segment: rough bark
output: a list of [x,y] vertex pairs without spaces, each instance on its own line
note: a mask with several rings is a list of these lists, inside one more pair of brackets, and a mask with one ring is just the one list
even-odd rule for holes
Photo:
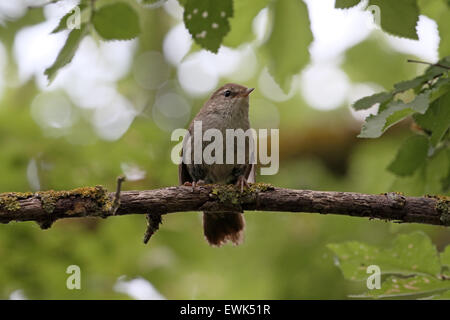
[[7,223],[14,221],[36,221],[44,228],[49,228],[54,220],[65,218],[94,216],[105,217],[130,214],[152,214],[153,217],[169,213],[207,210],[212,211],[236,209],[263,211],[306,212],[310,213],[333,214],[380,219],[399,222],[411,222],[436,225],[450,225],[449,197],[406,197],[397,193],[374,195],[349,192],[331,192],[278,188],[265,184],[253,184],[242,193],[232,186],[207,185],[198,187],[194,190],[188,186],[171,187],[153,190],[135,191],[125,191],[120,193],[120,202],[117,203],[116,193],[109,193],[101,187],[79,189],[68,191],[49,191],[33,193],[8,193],[0,194],[0,223]]

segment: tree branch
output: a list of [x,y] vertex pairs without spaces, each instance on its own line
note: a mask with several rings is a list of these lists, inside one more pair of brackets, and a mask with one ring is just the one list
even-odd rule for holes
[[48,191],[33,193],[0,193],[0,223],[7,223],[14,221],[36,221],[44,228],[48,228],[57,219],[92,216],[105,218],[113,215],[142,214],[151,214],[154,218],[169,213],[190,211],[245,210],[299,212],[334,214],[381,219],[398,222],[411,222],[436,225],[450,225],[450,199],[446,197],[406,197],[398,193],[390,193],[378,195],[363,194],[350,192],[330,192],[276,188],[270,185],[258,183],[252,185],[241,193],[232,185],[212,185],[198,186],[193,192],[192,187],[182,186],[140,191],[125,191],[120,193],[120,204],[118,208],[114,208],[115,193],[108,193],[103,187],[83,188],[67,191]]

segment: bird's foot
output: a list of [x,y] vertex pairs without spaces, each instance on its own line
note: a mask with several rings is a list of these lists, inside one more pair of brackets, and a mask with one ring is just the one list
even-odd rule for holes
[[192,185],[192,192],[195,192],[197,186],[200,186],[205,185],[205,181],[203,180],[199,180],[197,181],[193,181],[191,185]]
[[240,177],[239,175],[237,182],[236,181],[236,186],[240,188],[240,192],[243,193],[244,186],[249,187],[249,185],[246,178],[244,177],[246,176],[241,175]]

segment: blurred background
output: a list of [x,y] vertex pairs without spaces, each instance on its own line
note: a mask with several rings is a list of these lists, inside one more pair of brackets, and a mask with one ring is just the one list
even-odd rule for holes
[[[307,1],[314,40],[309,48],[310,62],[294,79],[290,92],[283,92],[271,77],[258,51],[268,35],[268,11],[263,8],[253,20],[254,39],[235,48],[222,46],[216,55],[194,46],[182,20],[183,10],[176,0],[170,0],[139,9],[142,34],[135,40],[105,42],[91,34],[83,40],[72,62],[60,72],[49,86],[43,70],[52,65],[69,32],[50,34],[61,18],[78,2],[69,0],[43,6],[42,1],[0,0],[0,192],[70,189],[101,184],[110,190],[114,190],[116,177],[123,172],[128,178],[124,190],[160,188],[177,184],[177,166],[170,161],[171,148],[177,143],[170,140],[171,130],[186,127],[212,91],[228,81],[256,88],[251,97],[250,118],[253,128],[280,128],[280,170],[275,176],[259,176],[257,180],[288,188],[376,193],[399,191],[412,195],[439,192],[441,173],[430,170],[424,182],[414,177],[399,179],[386,170],[401,142],[411,134],[408,121],[391,128],[381,139],[356,139],[365,117],[375,110],[355,112],[349,106],[357,99],[392,87],[394,83],[412,78],[424,71],[424,66],[405,62],[409,57],[435,63],[438,59],[439,36],[436,21],[421,15],[417,26],[419,41],[389,36],[377,28],[363,5],[347,10],[334,9],[334,0]],[[131,215],[101,220],[85,218],[56,221],[51,229],[43,231],[33,222],[0,225],[0,299],[326,299],[345,298],[363,285],[344,280],[326,244],[354,240],[385,246],[398,234],[420,229],[429,234],[439,250],[450,242],[450,234],[444,228],[420,225],[404,225],[341,216],[310,214],[246,212],[247,227],[245,244],[211,249],[203,238],[200,212],[166,214],[161,228],[146,246],[141,242],[146,224],[143,215]],[[66,267],[77,264],[81,270],[81,290],[67,290]]]

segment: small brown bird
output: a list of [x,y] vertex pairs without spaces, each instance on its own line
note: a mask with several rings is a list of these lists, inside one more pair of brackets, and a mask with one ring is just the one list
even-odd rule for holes
[[[250,128],[248,113],[249,109],[249,94],[255,89],[232,83],[228,83],[215,91],[190,124],[188,132],[191,138],[191,147],[195,141],[194,128],[194,121],[202,121],[202,137],[207,129],[217,129],[223,134],[223,158],[225,158],[226,150],[226,129],[242,129],[244,132]],[[202,183],[237,184],[242,189],[248,182],[255,182],[254,165],[250,162],[249,148],[250,138],[246,136],[245,151],[245,161],[239,164],[237,160],[237,151],[236,138],[233,142],[234,160],[231,164],[224,160],[223,164],[217,163],[207,164],[203,161],[199,164],[194,164],[194,146],[190,150],[192,162],[184,161],[179,165],[179,184],[195,186]],[[243,242],[245,222],[242,212],[212,212],[208,211],[203,214],[204,235],[211,246],[220,246],[230,240],[235,246]],[[202,141],[202,152],[209,142]]]

